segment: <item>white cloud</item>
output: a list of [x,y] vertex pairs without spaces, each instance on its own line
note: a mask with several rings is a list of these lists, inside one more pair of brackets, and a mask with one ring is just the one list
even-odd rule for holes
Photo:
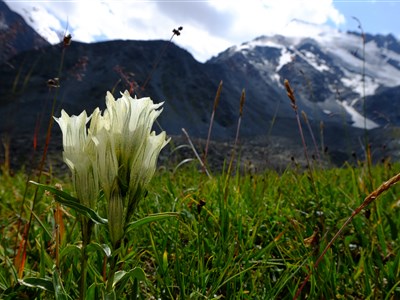
[[228,48],[234,44],[230,41],[224,38],[216,36],[212,34],[207,31],[200,29],[193,25],[189,25],[183,27],[182,35],[174,39],[174,42],[186,49],[197,59],[201,61],[204,61],[214,56]]
[[238,37],[242,39],[267,34],[289,34],[287,26],[293,19],[303,20],[319,25],[325,24],[329,20],[338,25],[344,22],[344,17],[334,7],[331,0],[294,0],[278,0],[250,1],[241,0],[237,1],[228,1],[230,5],[226,5],[225,9],[231,11],[231,15],[235,17],[234,25],[226,31],[230,39],[235,39]]
[[[29,24],[52,43],[58,42],[67,24],[73,39],[86,42],[92,42],[98,40],[121,39],[169,39],[172,33],[172,29],[180,26],[184,27],[182,35],[175,38],[174,42],[190,51],[199,61],[204,61],[224,50],[229,46],[251,40],[258,36],[268,34],[276,34],[295,35],[300,34],[289,25],[294,18],[317,24],[324,24],[329,21],[334,24],[339,25],[345,21],[342,14],[334,8],[332,0],[250,0],[170,1],[115,1],[46,1],[42,2],[28,1],[21,2],[5,1],[11,8],[21,14]],[[309,34],[302,29],[301,35]]]

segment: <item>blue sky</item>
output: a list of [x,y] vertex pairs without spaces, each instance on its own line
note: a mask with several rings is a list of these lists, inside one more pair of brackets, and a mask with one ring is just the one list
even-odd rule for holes
[[398,38],[400,38],[400,1],[381,1],[378,0],[374,1],[333,1],[333,5],[343,14],[347,22],[338,27],[345,30],[347,29],[352,30],[357,30],[357,23],[352,18],[353,16],[358,18],[361,22],[365,32],[377,34],[377,33],[384,34],[392,33]]
[[[386,34],[391,33],[400,38],[400,1],[314,0],[121,0],[55,0],[51,1],[41,0],[5,0],[6,4],[13,10],[21,14],[28,23],[52,43],[57,43],[68,25],[68,31],[72,36],[73,40],[89,42],[117,39],[162,39],[167,40],[171,37],[172,29],[183,25],[182,35],[173,39],[175,43],[191,52],[198,61],[204,61],[233,45],[237,45],[263,35],[280,34],[294,36],[312,36],[319,33],[326,25],[336,29],[358,31],[358,23],[351,17],[356,16],[362,23],[365,32]],[[292,20],[300,20],[315,24],[307,27],[299,26]]]

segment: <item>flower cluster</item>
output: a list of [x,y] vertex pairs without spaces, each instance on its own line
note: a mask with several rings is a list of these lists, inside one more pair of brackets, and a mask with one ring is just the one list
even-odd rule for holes
[[[70,116],[63,110],[60,118],[55,118],[62,130],[64,151],[63,158],[73,174],[73,182],[77,196],[81,203],[95,210],[99,190],[102,189],[108,204],[107,214],[111,239],[114,245],[123,237],[125,225],[129,220],[138,202],[142,198],[146,186],[154,174],[158,157],[161,150],[168,142],[164,131],[157,135],[152,130],[153,124],[162,111],[161,107],[163,103],[156,104],[149,98],[133,99],[126,90],[117,101],[109,91],[106,96],[106,108],[103,113],[97,107],[89,118],[84,110],[79,116]],[[90,120],[89,128],[86,127]]]

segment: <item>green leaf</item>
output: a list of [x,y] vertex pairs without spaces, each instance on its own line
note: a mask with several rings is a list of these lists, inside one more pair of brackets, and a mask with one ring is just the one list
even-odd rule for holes
[[138,227],[145,224],[152,222],[160,221],[171,217],[178,217],[179,215],[179,213],[171,212],[167,212],[165,213],[158,213],[147,216],[143,218],[130,223],[126,226],[126,232],[131,231],[129,230],[134,230]]
[[[123,271],[117,271],[114,278],[113,285],[114,291],[117,290],[117,295],[118,295],[125,289],[127,281],[130,279],[133,279],[133,286],[132,295],[137,298],[138,282],[139,281],[145,281],[146,279],[145,273],[144,273],[143,269],[137,267],[127,272]],[[119,288],[116,288],[117,283]]]
[[120,271],[115,272],[114,278],[113,285],[114,286],[120,281],[123,276],[127,274],[127,272],[122,270]]
[[79,213],[87,217],[97,224],[107,224],[108,220],[101,217],[92,209],[81,204],[78,199],[74,197],[63,191],[57,189],[51,186],[46,185],[42,184],[32,181],[29,182],[51,192],[56,196],[55,199],[58,202],[64,205],[73,209]]
[[99,295],[101,294],[100,290],[101,291],[105,289],[105,285],[103,283],[99,283],[95,282],[89,286],[86,292],[86,299],[100,299]]
[[56,300],[71,300],[71,297],[69,297],[64,288],[62,284],[62,279],[61,281],[60,275],[57,269],[55,267],[53,270],[53,285],[54,289],[55,297]]
[[[113,283],[113,287],[115,287],[118,282],[124,283],[125,282],[130,278],[135,279],[139,279],[137,280],[144,281],[146,278],[145,274],[142,268],[137,267],[127,272],[123,271],[117,271],[115,274]],[[125,286],[125,284],[122,284],[122,286]]]
[[111,291],[110,293],[106,293],[104,299],[105,300],[116,300],[116,295],[115,291]]
[[194,158],[188,158],[186,159],[185,159],[182,161],[174,168],[173,173],[174,174],[175,174],[178,168],[185,164],[195,160]]
[[40,219],[33,210],[32,213],[35,218],[40,225],[43,229],[45,233],[46,233],[48,238],[50,239],[52,238],[52,234],[50,232]]
[[19,280],[19,283],[27,287],[34,288],[40,288],[40,289],[54,293],[54,289],[52,280],[48,279],[39,278],[33,277],[29,277],[22,280]]
[[385,215],[389,224],[391,235],[392,239],[395,240],[397,239],[398,233],[397,225],[396,224],[391,217],[389,213],[388,215],[385,211],[384,213]]
[[73,245],[69,244],[61,249],[60,254],[60,260],[64,259],[64,257],[69,256],[79,256],[81,253],[81,248],[76,245]]
[[93,251],[98,251],[105,255],[108,258],[112,257],[111,256],[111,250],[109,246],[105,244],[100,244],[95,242],[91,242],[87,247],[87,251],[89,252],[95,250]]

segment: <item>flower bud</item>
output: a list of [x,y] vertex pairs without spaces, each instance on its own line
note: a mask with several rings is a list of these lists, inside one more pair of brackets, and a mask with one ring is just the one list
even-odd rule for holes
[[114,183],[112,194],[108,202],[108,222],[109,230],[111,241],[114,246],[122,239],[124,232],[125,219],[124,216],[124,209],[123,200],[119,192],[118,185]]

